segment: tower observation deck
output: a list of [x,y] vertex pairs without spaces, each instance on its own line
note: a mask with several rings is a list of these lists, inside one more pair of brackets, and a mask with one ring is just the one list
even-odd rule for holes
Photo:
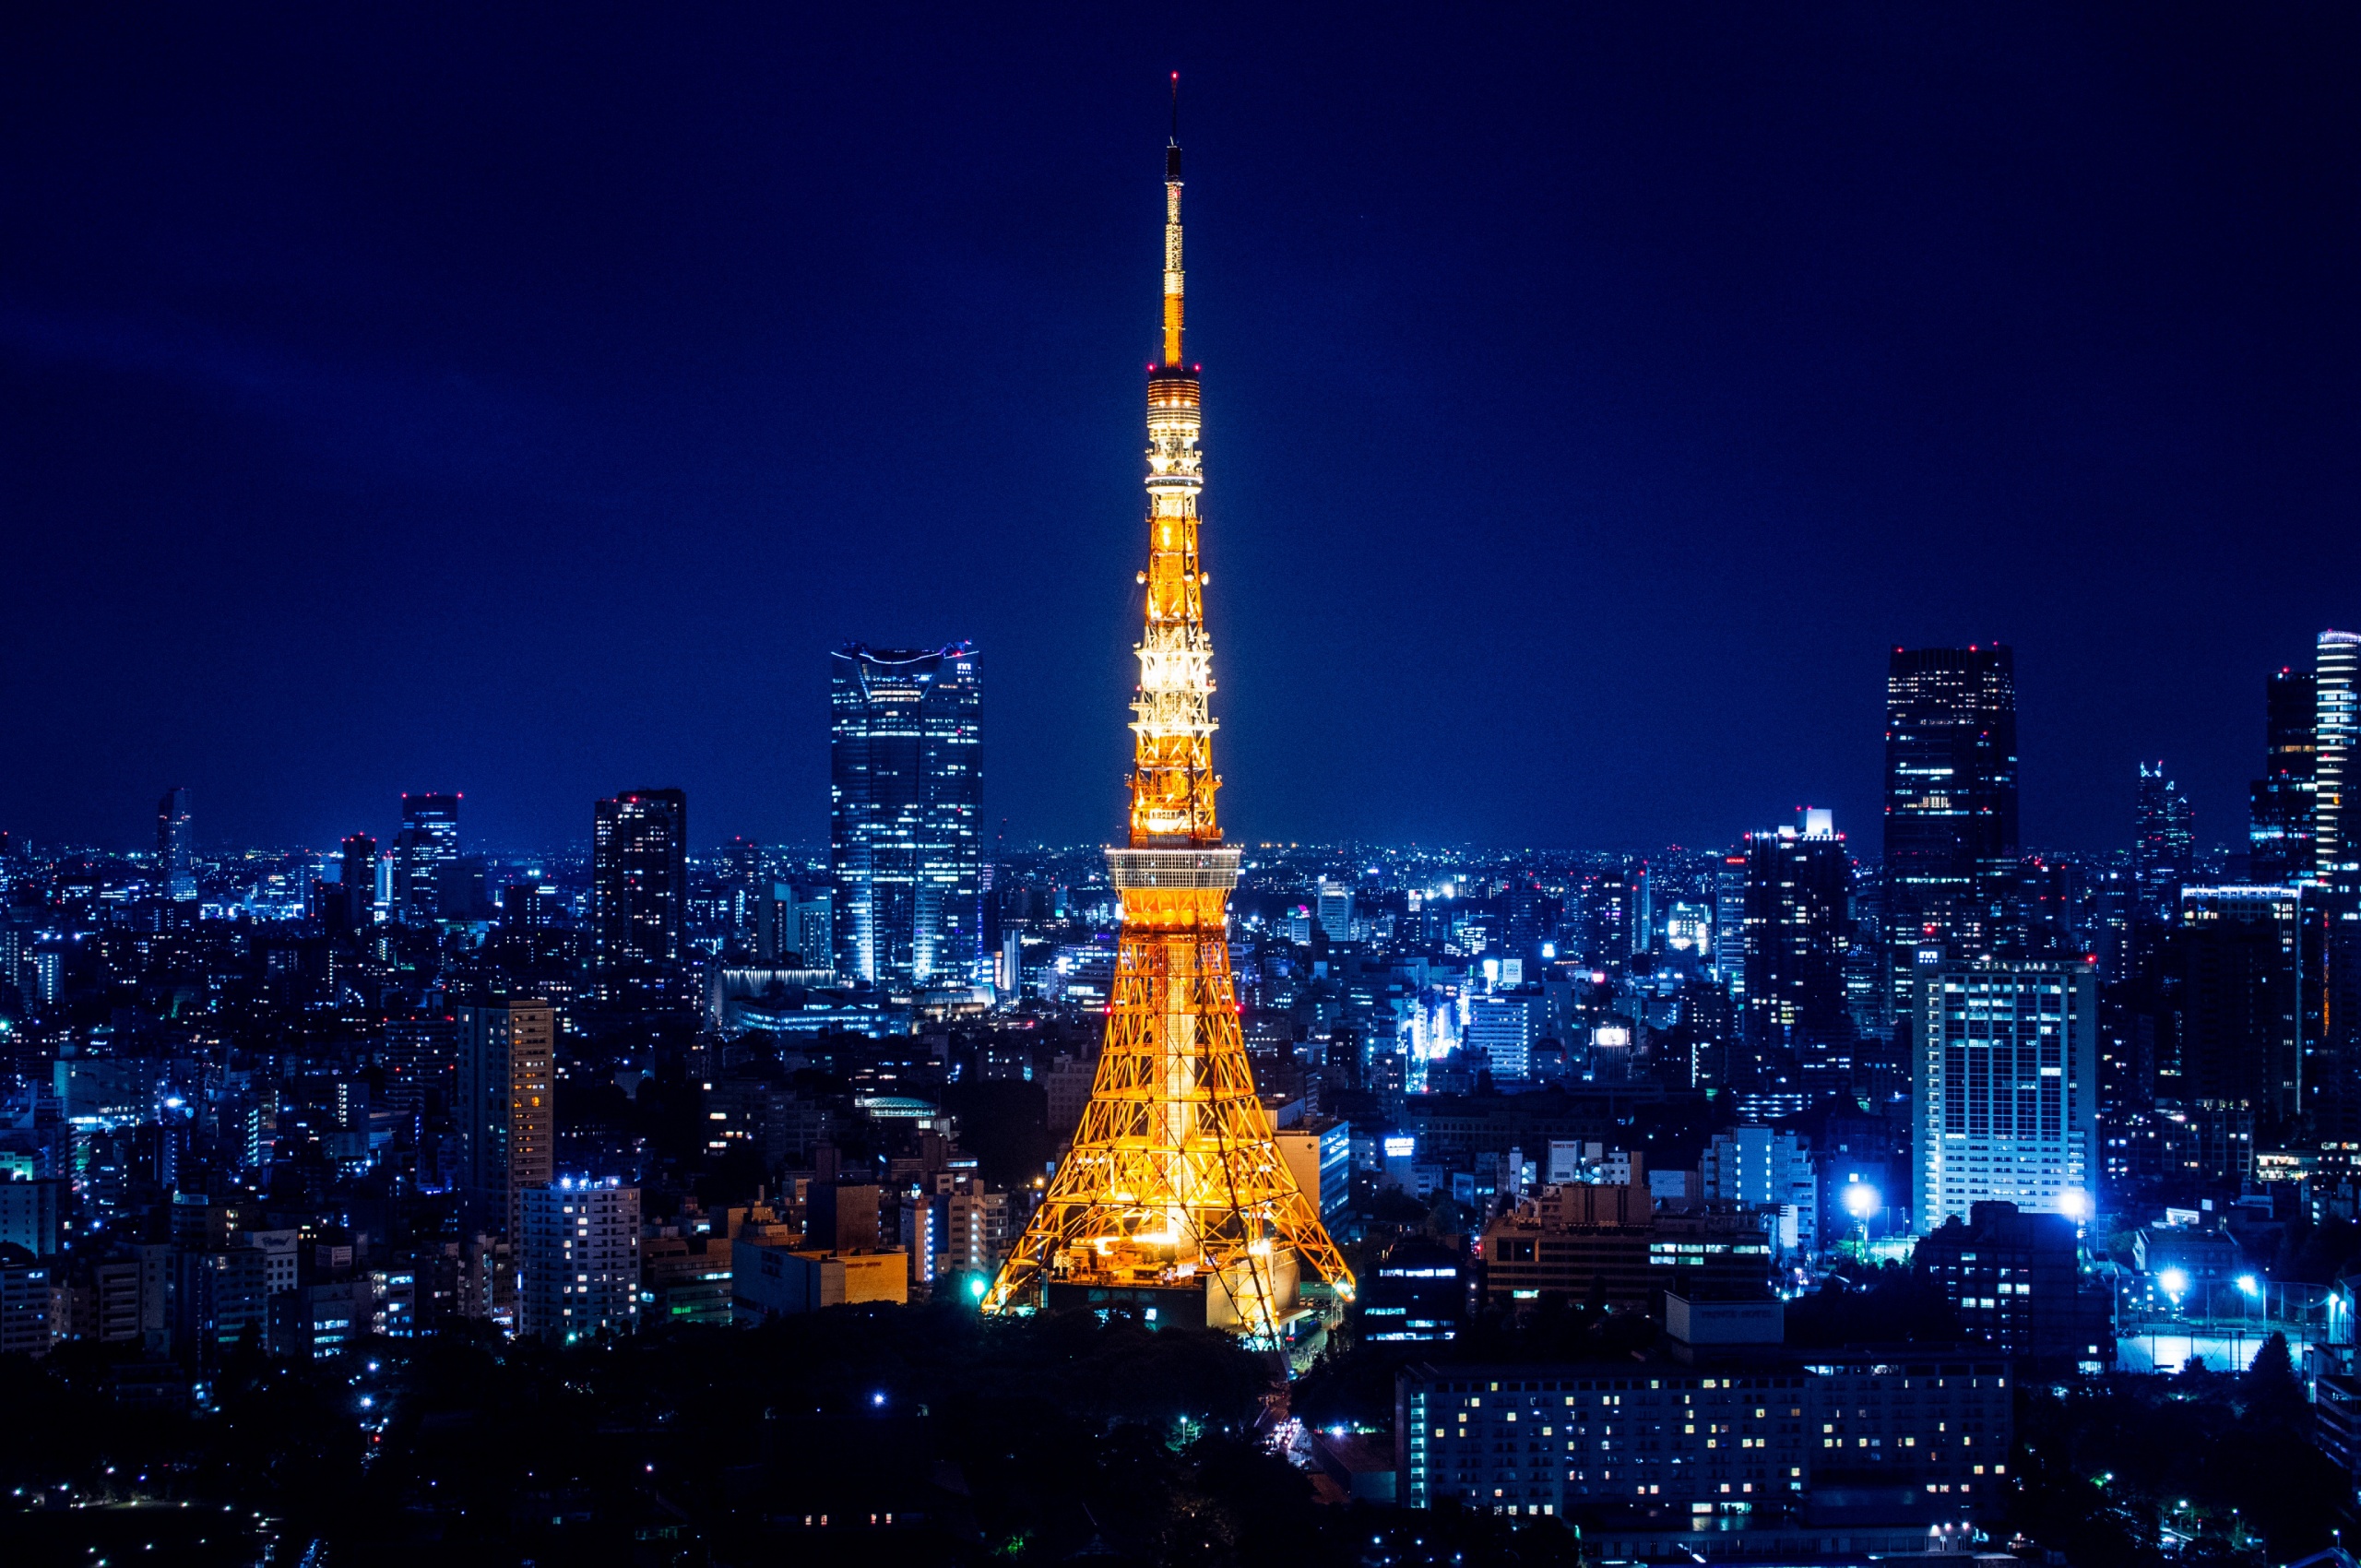
[[1128,843],[1108,849],[1110,881],[1122,897],[1122,928],[1092,1096],[1042,1204],[983,1298],[988,1313],[1074,1303],[1155,1308],[1157,1323],[1204,1323],[1274,1347],[1309,1310],[1299,1294],[1307,1270],[1347,1300],[1355,1284],[1310,1198],[1299,1189],[1277,1146],[1243,1046],[1227,940],[1228,900],[1238,878],[1240,852],[1221,843],[1212,765],[1211,647],[1204,620],[1204,571],[1199,546],[1201,388],[1198,368],[1184,362],[1180,149],[1176,136],[1167,148],[1161,358],[1147,373],[1147,565],[1137,576],[1145,600],[1132,730],[1134,737]]

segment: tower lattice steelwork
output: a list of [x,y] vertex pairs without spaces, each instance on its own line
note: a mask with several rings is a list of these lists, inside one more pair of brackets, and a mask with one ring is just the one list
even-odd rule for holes
[[1227,900],[1237,881],[1240,852],[1221,845],[1211,758],[1211,646],[1204,628],[1197,499],[1202,488],[1200,375],[1181,360],[1183,291],[1180,157],[1177,130],[1168,150],[1162,359],[1147,377],[1149,547],[1134,720],[1129,844],[1108,849],[1110,879],[1122,897],[1122,931],[1092,1097],[1042,1205],[983,1300],[993,1312],[1070,1300],[1172,1306],[1162,1321],[1204,1321],[1272,1345],[1300,1311],[1297,1286],[1307,1266],[1348,1299],[1353,1277],[1278,1149],[1243,1046],[1227,944]]

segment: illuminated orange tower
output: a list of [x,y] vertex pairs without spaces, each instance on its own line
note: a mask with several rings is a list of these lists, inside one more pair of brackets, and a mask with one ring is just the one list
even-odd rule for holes
[[1227,900],[1239,877],[1240,851],[1221,845],[1211,754],[1211,647],[1204,627],[1197,502],[1202,487],[1200,375],[1181,360],[1183,292],[1180,156],[1176,135],[1168,148],[1162,361],[1149,371],[1147,393],[1149,537],[1139,677],[1131,728],[1135,735],[1128,844],[1108,849],[1110,883],[1121,892],[1123,925],[1092,1097],[1043,1203],[983,1299],[987,1312],[1057,1304],[1129,1302],[1168,1323],[1208,1323],[1274,1346],[1303,1308],[1297,1289],[1306,1267],[1348,1299],[1354,1282],[1311,1201],[1299,1188],[1276,1146],[1243,1045],[1227,944]]

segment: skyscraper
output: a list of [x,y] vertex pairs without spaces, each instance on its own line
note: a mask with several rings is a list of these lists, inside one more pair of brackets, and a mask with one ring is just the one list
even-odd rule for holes
[[981,792],[980,684],[976,647],[963,642],[930,651],[885,650],[850,644],[831,656],[831,871],[840,896],[836,913],[836,968],[856,980],[888,987],[975,984],[981,921],[979,848]]
[[2096,983],[2088,963],[2042,964],[1952,961],[1926,967],[1920,973],[1914,1081],[1914,1224],[1922,1235],[1955,1216],[1966,1220],[1974,1204],[1996,1199],[2015,1203],[2022,1210],[2087,1218],[2097,1162]]
[[157,877],[166,897],[176,902],[193,900],[199,896],[193,863],[192,825],[189,792],[184,787],[173,787],[159,802],[157,841]]
[[2314,829],[2316,678],[2312,671],[2282,670],[2266,681],[2266,752],[2264,775],[2250,785],[2249,880],[2256,885],[2284,885],[2308,878],[2315,866]]
[[2162,761],[2153,765],[2140,763],[2135,811],[2133,864],[2142,920],[2157,926],[2172,924],[2181,888],[2193,875],[2195,849],[2193,811],[2187,797],[2166,775]]
[[1916,947],[1938,941],[1952,957],[1979,957],[2009,950],[2019,844],[2016,713],[2011,649],[1994,645],[1954,648],[1892,649],[1889,663],[1883,879],[1895,1011],[1907,1009]]
[[376,920],[376,879],[377,842],[368,834],[354,834],[342,840],[339,871],[341,896],[351,924],[355,929],[365,928]]
[[505,1004],[461,1007],[457,1011],[458,1042],[457,1124],[462,1143],[465,1197],[478,1217],[504,1223],[512,1241],[521,1234],[521,1192],[552,1180],[553,1158],[554,1016],[550,1004],[537,1000],[513,1000]]
[[675,788],[625,792],[595,803],[591,920],[597,966],[610,974],[674,966],[685,957],[685,913],[687,896],[685,792]]
[[441,917],[445,869],[457,861],[459,851],[458,813],[462,797],[455,793],[403,794],[401,825],[395,844],[394,918],[408,924],[427,924]]
[[2361,870],[2361,828],[2356,828],[2350,795],[2361,783],[2356,772],[2355,743],[2361,733],[2361,634],[2330,630],[2319,633],[2316,646],[2314,755],[2315,776],[2314,815],[2316,876],[2330,886],[2351,883]]
[[1818,1076],[1839,1065],[1850,1067],[1851,1018],[1845,993],[1844,967],[1849,945],[1850,865],[1845,841],[1822,812],[1808,817],[1805,831],[1792,826],[1750,836],[1744,911],[1744,1037],[1757,1078],[1791,1062],[1809,1075]]
[[2189,887],[2182,891],[2177,949],[2182,960],[2180,1095],[2194,1105],[2242,1106],[2252,1111],[2261,1127],[2286,1129],[2303,1104],[2300,1030],[2299,895],[2293,889],[2258,886]]

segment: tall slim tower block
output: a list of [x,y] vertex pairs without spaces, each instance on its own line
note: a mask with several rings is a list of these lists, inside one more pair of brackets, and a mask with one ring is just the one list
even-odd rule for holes
[[193,863],[192,821],[189,790],[174,786],[159,802],[157,843],[158,880],[166,897],[176,902],[196,899],[198,892]]
[[633,790],[597,802],[594,811],[592,920],[598,967],[608,973],[677,965],[686,957],[685,914],[687,897],[685,792],[677,789]]
[[500,1218],[512,1241],[522,1237],[522,1193],[549,1182],[553,1174],[553,1011],[545,1002],[516,1000],[505,1004],[458,1008],[457,1121],[463,1146],[466,1195],[469,1206],[483,1218]]
[[1889,661],[1883,874],[1894,1011],[1906,1014],[1918,945],[1939,943],[1949,957],[1987,957],[2012,947],[2019,839],[2015,703],[2012,650],[2002,645],[1962,648],[1893,649]]
[[[849,644],[831,657],[831,870],[836,885],[835,968],[854,979],[894,989],[976,983],[982,911],[979,858],[981,774],[979,659],[974,644],[963,642],[931,650],[891,650]],[[805,951],[806,962],[824,963],[823,951]]]
[[1241,1035],[1227,944],[1227,905],[1239,873],[1240,850],[1224,847],[1216,822],[1209,642],[1204,626],[1198,517],[1201,395],[1197,369],[1182,362],[1181,154],[1175,137],[1167,153],[1162,357],[1147,376],[1148,547],[1139,680],[1133,705],[1129,843],[1107,851],[1124,912],[1101,1057],[1071,1151],[985,1298],[986,1310],[1124,1301],[1167,1323],[1209,1323],[1274,1347],[1304,1312],[1298,1283],[1308,1269],[1348,1300],[1354,1280],[1277,1146],[1270,1116],[1258,1099]]
[[409,924],[430,924],[442,914],[442,885],[445,869],[456,863],[459,853],[458,814],[462,797],[455,793],[405,793],[402,798],[402,822],[395,845],[393,918]]
[[2285,885],[2308,879],[2315,863],[2314,837],[2316,679],[2313,671],[2284,670],[2269,677],[2266,685],[2266,753],[2264,777],[2250,784],[2249,881],[2258,885]]
[[2318,635],[2315,669],[2314,797],[2315,874],[2319,883],[2331,886],[2352,882],[2361,870],[2361,814],[2355,813],[2355,791],[2361,784],[2361,756],[2356,756],[2356,741],[2361,739],[2361,634],[2330,630]]

